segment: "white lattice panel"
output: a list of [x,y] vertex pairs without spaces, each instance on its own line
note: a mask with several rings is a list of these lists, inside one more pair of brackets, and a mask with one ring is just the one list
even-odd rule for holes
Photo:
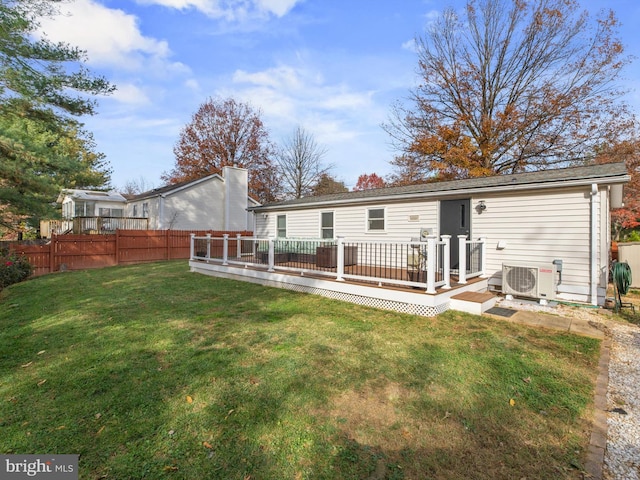
[[447,303],[435,306],[428,306],[394,301],[339,292],[300,285],[280,283],[278,287],[289,289],[295,291],[320,295],[328,298],[360,305],[415,315],[431,317],[444,313],[449,308]]

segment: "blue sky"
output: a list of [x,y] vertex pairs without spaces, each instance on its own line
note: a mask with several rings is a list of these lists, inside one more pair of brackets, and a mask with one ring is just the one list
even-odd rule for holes
[[[394,153],[380,124],[388,120],[391,104],[406,97],[416,82],[417,57],[410,47],[413,39],[422,33],[430,19],[448,5],[459,9],[466,2],[457,0],[212,0],[71,0],[61,6],[64,15],[42,21],[42,29],[50,39],[67,42],[88,51],[88,68],[112,81],[119,89],[112,96],[100,99],[97,116],[82,119],[113,168],[112,183],[120,188],[128,181],[144,181],[148,187],[161,186],[160,175],[174,166],[173,148],[181,130],[207,97],[232,97],[258,108],[272,140],[278,144],[291,135],[299,124],[328,150],[323,162],[334,165],[332,174],[352,188],[361,173],[389,174]],[[628,52],[638,58],[624,73],[625,87],[635,90],[626,98],[640,117],[640,2],[636,0],[582,0],[581,6],[592,14],[611,7],[622,22],[621,36]]]

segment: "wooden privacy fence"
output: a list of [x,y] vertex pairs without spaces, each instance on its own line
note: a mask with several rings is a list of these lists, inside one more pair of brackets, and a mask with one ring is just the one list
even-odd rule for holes
[[[58,271],[90,269],[121,264],[130,264],[177,259],[188,259],[190,255],[190,241],[192,232],[198,236],[210,234],[214,237],[220,237],[225,234],[235,237],[239,234],[243,236],[252,236],[253,232],[243,231],[232,231],[228,232],[214,231],[148,230],[116,230],[116,234],[104,235],[53,235],[49,243],[42,245],[27,245],[16,242],[9,245],[10,252],[25,256],[33,267],[35,276]],[[230,247],[230,255],[235,254],[235,246]],[[222,240],[218,240],[219,245],[222,249]]]

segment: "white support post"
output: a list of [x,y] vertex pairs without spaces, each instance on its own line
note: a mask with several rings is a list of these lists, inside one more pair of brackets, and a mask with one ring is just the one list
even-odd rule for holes
[[207,243],[206,258],[209,259],[211,258],[211,234],[208,234],[206,235],[207,239]]
[[337,240],[337,274],[336,281],[344,281],[343,274],[344,276],[344,237],[338,235]]
[[466,277],[466,246],[467,244],[466,239],[466,235],[458,235],[459,246],[458,255],[459,275],[458,284],[467,284]]
[[270,237],[269,242],[268,267],[268,271],[271,272],[275,271],[275,239]]
[[223,261],[222,265],[228,265],[228,248],[229,234],[224,234],[223,237]]
[[241,234],[237,234],[237,258],[240,259],[241,259],[241,248],[242,244],[241,243]]
[[195,234],[193,233],[191,233],[190,250],[190,260],[194,260],[195,256]]
[[451,289],[450,274],[450,247],[451,235],[442,235],[441,238],[444,243],[443,254],[443,267],[444,285],[441,287],[444,289]]
[[486,252],[487,238],[483,236],[479,238],[481,251],[480,259],[481,263],[481,275],[482,279],[487,277],[486,268]]
[[427,286],[426,293],[431,294],[436,294],[435,284],[436,264],[436,235],[428,235],[427,238]]

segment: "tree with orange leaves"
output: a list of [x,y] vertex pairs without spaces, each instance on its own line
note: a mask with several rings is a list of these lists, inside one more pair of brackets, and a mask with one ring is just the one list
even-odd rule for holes
[[176,163],[174,169],[170,172],[163,174],[162,180],[169,184],[173,184],[197,179],[212,174],[220,174],[225,166],[236,166],[248,169],[249,179],[249,194],[261,202],[268,202],[276,199],[278,186],[275,166],[272,161],[273,147],[269,139],[268,133],[261,120],[259,111],[254,111],[250,105],[231,99],[209,99],[204,102],[193,116],[191,122],[182,129],[179,139],[174,148]]
[[386,183],[383,178],[382,178],[375,173],[369,174],[366,173],[359,176],[356,184],[353,188],[353,191],[358,191],[382,188],[386,187]]
[[624,161],[631,179],[624,187],[623,207],[612,210],[612,235],[615,240],[621,240],[624,235],[625,231],[640,229],[640,135],[637,135],[635,139],[616,142],[611,144],[605,144],[598,149],[596,160],[599,163],[607,163]]
[[605,139],[629,137],[634,118],[621,100],[623,92],[615,85],[620,71],[630,60],[623,55],[623,46],[616,37],[617,20],[611,11],[594,20],[585,12],[581,12],[576,0],[468,0],[462,17],[453,9],[446,10],[430,27],[426,36],[416,39],[421,83],[412,93],[412,107],[397,104],[385,129],[401,152],[392,162],[396,170],[393,179],[396,184],[419,183],[424,181],[474,177],[566,166],[593,159],[596,147]]

